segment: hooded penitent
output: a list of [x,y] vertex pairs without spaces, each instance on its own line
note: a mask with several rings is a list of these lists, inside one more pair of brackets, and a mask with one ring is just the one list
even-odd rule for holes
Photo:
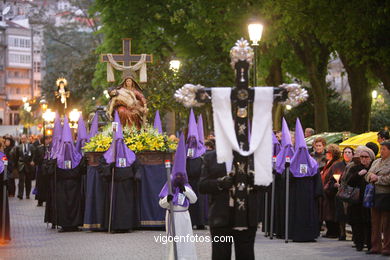
[[161,134],[163,133],[162,128],[161,118],[160,117],[159,110],[157,110],[155,114],[154,123],[154,128]]
[[200,139],[198,133],[198,128],[193,110],[191,108],[188,126],[188,131],[186,143],[187,153],[187,157],[193,159],[197,158],[201,156],[205,153],[206,149],[204,145],[200,141]]
[[52,140],[52,147],[50,157],[53,159],[55,159],[57,155],[58,150],[60,145],[61,140],[62,132],[61,120],[58,113],[56,113],[56,117],[54,123],[53,135]]
[[[130,150],[124,142],[122,127],[120,121],[119,116],[117,111],[115,111],[114,121],[118,124],[117,130],[115,134],[114,139],[109,149],[104,153],[104,157],[106,161],[108,164],[112,163],[116,161],[115,167],[130,167],[134,161],[135,161],[136,157],[133,151]],[[113,145],[116,144],[115,146]]]
[[77,151],[73,144],[72,134],[71,131],[67,117],[65,115],[62,134],[57,156],[57,165],[59,168],[67,170],[68,169],[73,169],[78,166],[80,162],[82,157],[81,153]]
[[285,169],[286,157],[292,158],[294,154],[294,150],[292,146],[291,137],[289,129],[286,121],[283,117],[282,126],[282,136],[281,149],[277,156],[276,165],[276,171],[280,174],[282,174]]
[[197,126],[199,142],[202,147],[201,155],[203,155],[206,151],[205,140],[204,136],[203,119],[201,113],[198,117]]
[[296,121],[295,136],[295,151],[294,155],[291,159],[290,170],[294,177],[306,177],[313,176],[317,174],[318,164],[315,159],[311,157],[308,151],[306,143],[304,138],[304,134],[302,126],[298,117]]
[[[171,176],[172,191],[173,195],[172,203],[175,205],[179,205],[178,201],[179,199],[179,195],[180,191],[179,186],[183,185],[192,189],[188,183],[188,179],[186,171],[186,151],[184,139],[184,135],[182,132],[180,139],[175,155],[174,163]],[[159,198],[165,198],[168,194],[168,186],[166,182],[159,195]],[[179,206],[187,207],[189,206],[189,202],[187,198],[186,198],[183,204]]]
[[87,132],[84,121],[81,115],[78,121],[77,139],[76,144],[76,150],[81,153],[82,152],[82,148],[87,141],[88,141],[88,137]]
[[93,117],[90,129],[89,135],[88,137],[89,139],[96,135],[98,132],[98,113],[95,113],[94,117]]

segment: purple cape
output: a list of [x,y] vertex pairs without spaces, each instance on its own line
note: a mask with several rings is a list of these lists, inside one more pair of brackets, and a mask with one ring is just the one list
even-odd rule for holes
[[[184,186],[192,189],[192,188],[188,183],[188,179],[186,171],[186,152],[184,138],[184,134],[182,133],[180,137],[180,139],[175,155],[174,164],[172,169],[171,178],[173,197],[172,201],[174,205],[179,205],[178,202],[179,194],[180,192],[179,187],[175,186],[175,185],[174,181],[178,173],[179,174],[183,174],[184,178]],[[168,195],[168,186],[166,182],[159,195],[160,200]],[[189,206],[189,200],[186,198],[182,206],[181,204],[180,206],[187,207]]]
[[295,136],[295,153],[291,160],[290,170],[294,177],[306,177],[313,176],[317,174],[318,164],[315,159],[311,157],[308,151],[306,143],[304,138],[304,134],[302,126],[298,117],[296,121]]
[[281,149],[277,156],[276,161],[276,172],[280,174],[282,174],[283,173],[285,169],[286,157],[292,158],[294,154],[294,151],[292,145],[290,132],[287,123],[285,119],[283,117],[282,126],[282,140]]
[[[111,144],[110,148],[103,155],[105,159],[108,164],[112,163],[116,160],[115,166],[118,167],[130,167],[134,161],[135,161],[136,157],[133,151],[130,150],[124,142],[122,128],[120,121],[119,116],[117,111],[115,111],[114,122],[118,123],[118,127],[114,137],[114,141]],[[116,146],[114,149],[114,144],[116,144]]]
[[155,114],[154,123],[154,128],[158,130],[157,131],[161,134],[163,133],[162,129],[162,125],[160,117],[159,110],[157,110]]
[[[67,170],[68,169],[73,169],[78,166],[82,158],[82,157],[81,153],[77,151],[73,144],[73,142],[71,130],[69,124],[68,118],[65,115],[64,120],[64,122],[61,140],[57,156],[57,165],[59,168]],[[71,163],[70,165],[67,163]]]

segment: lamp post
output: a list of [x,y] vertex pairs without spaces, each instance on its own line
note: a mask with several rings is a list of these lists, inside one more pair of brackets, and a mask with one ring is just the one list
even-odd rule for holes
[[170,70],[171,70],[175,73],[177,73],[179,71],[181,64],[180,60],[179,60],[174,59],[170,61],[170,68],[169,66]]
[[[42,113],[43,123],[43,134],[44,156],[46,156],[46,126],[45,128],[46,122],[50,124],[50,123],[54,121],[55,117],[55,112],[51,111],[51,109],[47,108],[47,102],[46,105],[45,111],[46,112]],[[42,109],[44,107],[42,103],[40,101]]]
[[[181,65],[181,61],[176,59],[172,59],[170,62],[170,64],[169,68],[173,73],[174,74],[173,81],[175,85],[177,82],[177,74],[179,71]],[[176,127],[180,128],[182,124],[181,125],[180,118],[182,118],[184,117],[181,117],[180,112],[176,113],[175,111],[173,116],[174,118],[174,123],[173,123],[175,130],[177,129]]]
[[248,25],[248,31],[250,40],[252,43],[252,44],[254,51],[253,73],[253,86],[254,88],[257,84],[257,48],[259,45],[259,41],[261,40],[263,29],[263,25],[260,23],[256,21],[254,21]]
[[45,146],[45,141],[46,137],[45,130],[45,123],[44,114],[46,111],[48,107],[48,104],[45,98],[43,96],[39,103],[40,107],[41,107],[43,122],[42,127],[43,125],[43,136],[44,148]]

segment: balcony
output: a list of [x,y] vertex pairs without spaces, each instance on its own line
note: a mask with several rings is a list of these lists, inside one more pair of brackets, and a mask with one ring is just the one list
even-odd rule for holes
[[30,85],[30,83],[31,83],[29,78],[11,78],[7,77],[6,82],[8,84],[13,84],[26,85]]
[[22,94],[7,94],[7,100],[11,100],[18,101],[18,103],[22,104],[23,103],[22,98],[28,96],[26,97],[30,97],[30,95]]

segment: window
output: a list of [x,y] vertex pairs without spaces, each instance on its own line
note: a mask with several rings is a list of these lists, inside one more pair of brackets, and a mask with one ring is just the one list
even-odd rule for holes
[[31,55],[14,54],[9,54],[9,59],[10,63],[15,63],[30,64],[31,62]]
[[37,90],[41,88],[41,81],[39,80],[34,80],[34,89]]
[[41,62],[34,62],[33,66],[34,64],[34,72],[40,72],[40,66],[41,68],[40,63]]
[[11,47],[26,48],[30,48],[31,46],[31,41],[30,39],[26,37],[27,38],[15,37],[9,37],[9,41],[8,39],[9,44]]
[[20,88],[16,88],[16,94],[20,94]]

